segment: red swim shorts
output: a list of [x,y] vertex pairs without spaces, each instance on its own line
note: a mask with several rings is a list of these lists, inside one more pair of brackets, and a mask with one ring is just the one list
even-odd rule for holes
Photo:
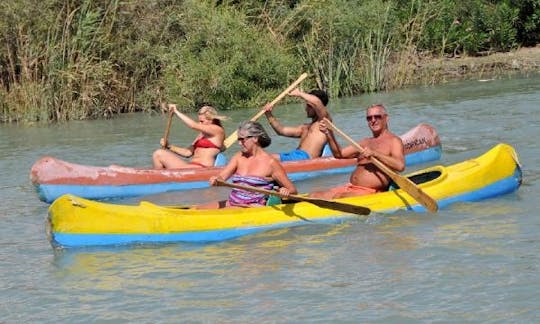
[[377,192],[379,191],[375,189],[362,186],[354,185],[350,183],[344,185],[330,189],[329,192],[334,196],[345,194],[363,195],[372,194]]

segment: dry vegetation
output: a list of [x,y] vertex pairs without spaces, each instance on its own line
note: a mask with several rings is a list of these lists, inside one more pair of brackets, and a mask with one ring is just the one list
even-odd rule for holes
[[540,46],[535,47],[521,48],[517,50],[504,53],[495,53],[483,56],[463,56],[440,58],[417,57],[413,83],[422,84],[435,84],[455,79],[487,78],[491,78],[503,75],[518,73],[536,73],[540,72]]
[[399,0],[379,1],[325,0],[225,1],[203,0],[168,1],[152,0],[41,0],[0,1],[0,112],[0,122],[53,122],[74,119],[108,118],[120,113],[141,111],[148,112],[159,111],[161,102],[174,102],[187,111],[196,111],[200,105],[209,103],[221,109],[248,108],[264,104],[301,72],[309,72],[310,78],[302,85],[324,89],[332,98],[396,89],[413,84],[435,84],[458,78],[488,78],[505,73],[538,71],[538,48],[514,50],[518,47],[540,43],[540,0],[503,1],[481,0]]

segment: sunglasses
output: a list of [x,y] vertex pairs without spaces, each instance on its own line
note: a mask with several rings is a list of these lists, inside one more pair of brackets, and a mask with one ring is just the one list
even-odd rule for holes
[[377,115],[370,115],[366,116],[366,120],[368,121],[377,120],[381,120],[383,116],[384,115],[379,114],[375,114]]
[[253,137],[255,136],[247,136],[245,137],[240,137],[236,138],[239,140],[237,141],[243,142],[248,139]]

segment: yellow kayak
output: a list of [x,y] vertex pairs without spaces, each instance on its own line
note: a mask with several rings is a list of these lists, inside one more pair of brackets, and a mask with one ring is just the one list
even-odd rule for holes
[[[337,223],[349,218],[359,216],[321,207],[308,202],[301,202],[254,208],[208,210],[200,210],[166,207],[142,201],[139,205],[119,205],[93,201],[67,194],[60,197],[50,206],[47,227],[50,241],[53,247],[68,247],[114,245],[141,243],[200,242],[210,242],[221,241],[272,229],[317,223]],[[479,157],[448,166],[435,166],[406,175],[427,194],[435,199],[441,209],[453,202],[476,201],[512,192],[518,189],[521,183],[521,171],[517,154],[511,146],[506,144],[498,144],[487,152]],[[425,211],[424,207],[399,188],[392,188],[390,191],[369,195],[337,199],[336,201],[370,208],[374,212],[388,213],[399,210]]]

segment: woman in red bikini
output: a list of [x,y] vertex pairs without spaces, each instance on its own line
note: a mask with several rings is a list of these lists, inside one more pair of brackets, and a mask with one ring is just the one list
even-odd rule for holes
[[[167,144],[166,149],[158,149],[153,154],[153,165],[155,169],[201,168],[214,166],[216,157],[224,148],[223,144],[225,137],[225,132],[221,123],[226,117],[218,115],[216,109],[210,106],[204,106],[198,110],[198,122],[178,111],[176,105],[169,104],[169,110],[173,110],[176,115],[190,128],[200,132],[191,145],[187,148],[179,147]],[[166,143],[162,137],[160,142],[162,146]],[[191,161],[186,161],[180,157],[191,158]]]

